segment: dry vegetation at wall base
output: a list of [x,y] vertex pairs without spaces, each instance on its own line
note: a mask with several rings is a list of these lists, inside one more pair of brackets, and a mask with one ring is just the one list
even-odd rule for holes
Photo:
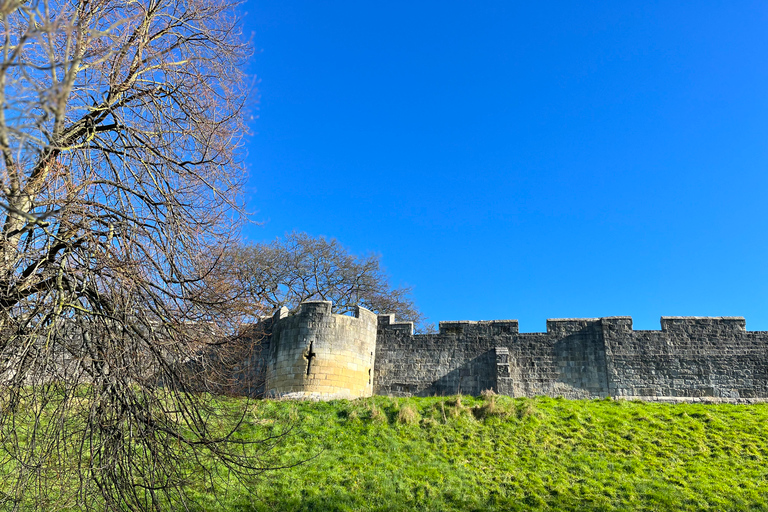
[[[269,463],[286,467],[306,459],[302,465],[262,474],[256,481],[243,485],[225,471],[214,472],[214,479],[202,479],[190,473],[188,484],[197,510],[282,511],[531,510],[768,510],[768,404],[744,405],[722,404],[668,404],[610,400],[575,401],[550,398],[520,399],[491,395],[477,398],[462,396],[421,398],[378,397],[327,402],[257,401],[251,403],[249,414],[237,435],[247,440],[293,429]],[[218,399],[220,409],[242,405],[241,399]],[[0,466],[0,472],[13,471],[7,463]],[[30,497],[20,508],[33,504]]]

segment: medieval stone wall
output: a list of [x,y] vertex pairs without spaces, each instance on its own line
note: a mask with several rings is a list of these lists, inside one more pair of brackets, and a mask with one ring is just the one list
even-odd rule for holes
[[438,334],[413,334],[413,324],[395,321],[394,315],[377,315],[359,307],[356,318],[332,314],[330,302],[304,303],[294,316],[283,310],[273,316],[267,373],[267,395],[312,398],[349,398],[372,395],[419,396],[462,394],[478,395],[485,389],[512,396],[550,395],[571,398],[613,397],[652,400],[768,401],[768,332],[747,332],[743,317],[662,317],[660,331],[633,330],[631,317],[618,317],[548,320],[546,333],[519,333],[517,320],[440,322]]
[[611,395],[618,397],[648,399],[695,399],[706,397],[735,401],[768,398],[768,332],[746,331],[744,318],[737,317],[661,317],[661,331],[633,331],[631,319],[604,323],[604,336],[609,364]]
[[392,323],[392,317],[379,317],[374,394],[413,395],[478,394],[488,389],[514,396],[552,395],[573,398],[583,398],[608,395],[605,359],[598,319],[568,319],[548,320],[546,333],[519,333],[517,320],[476,322],[440,322],[439,334],[415,335],[409,330]]
[[440,323],[440,334],[412,335],[412,324],[395,324],[391,321],[393,315],[379,316],[374,393],[401,396],[419,395],[424,396],[462,393],[469,394],[479,394],[481,390],[493,387],[495,380],[495,361],[491,361],[490,353],[499,337],[509,336],[489,322],[470,322]]
[[475,322],[441,322],[439,334],[414,335],[390,316],[379,316],[374,393],[404,396],[460,393],[477,394],[486,389],[513,396],[547,395],[580,398],[616,397],[651,400],[685,400],[758,401],[768,399],[768,332],[748,332],[743,318],[662,317],[661,331],[633,331],[631,317],[547,320],[547,333],[518,333],[517,321]]

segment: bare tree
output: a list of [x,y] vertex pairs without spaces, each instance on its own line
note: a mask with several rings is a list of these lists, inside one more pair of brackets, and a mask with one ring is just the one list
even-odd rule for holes
[[219,281],[230,283],[231,288],[241,290],[241,311],[271,311],[284,306],[294,310],[304,300],[332,300],[335,313],[346,313],[352,311],[357,304],[379,313],[395,313],[399,319],[415,322],[420,330],[429,329],[424,324],[424,317],[411,299],[411,287],[392,288],[389,282],[389,277],[382,267],[380,256],[375,254],[354,255],[336,240],[322,237],[313,237],[305,233],[294,232],[287,235],[284,240],[241,246],[233,246],[225,255],[223,268],[228,277]]
[[0,467],[9,472],[0,491],[0,504],[17,508],[30,504],[47,509],[54,505],[103,509],[162,509],[170,500],[185,503],[184,486],[189,473],[224,467],[243,475],[264,469],[261,451],[245,448],[210,422],[237,428],[237,418],[228,424],[200,395],[188,392],[196,377],[183,370],[187,358],[206,342],[230,339],[237,330],[227,306],[228,290],[206,288],[205,280],[230,238],[239,213],[237,199],[244,168],[239,158],[247,83],[240,70],[249,48],[240,40],[232,0],[0,0],[0,22],[3,28],[0,68],[0,381]]

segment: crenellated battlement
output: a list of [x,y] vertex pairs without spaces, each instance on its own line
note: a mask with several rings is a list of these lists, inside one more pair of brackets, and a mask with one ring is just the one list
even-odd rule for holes
[[674,333],[706,333],[711,334],[738,333],[746,331],[746,320],[742,317],[661,317],[661,330],[665,332]]
[[[742,317],[671,317],[661,317],[659,331],[673,333],[689,333],[702,332],[710,334],[717,333],[742,332],[746,331],[746,320]],[[613,317],[585,318],[555,318],[546,320],[546,332],[541,334],[560,336],[570,335],[591,328],[608,328],[616,330],[633,331],[633,319],[629,316],[617,316]],[[519,334],[519,320],[467,321],[440,321],[438,335],[482,335]],[[400,331],[413,334],[413,322],[395,322],[395,314],[378,314],[378,330]]]
[[353,316],[333,314],[330,301],[304,302],[295,313],[282,308],[270,318],[271,338],[267,389],[271,395],[322,399],[387,394],[404,396],[465,393],[477,394],[486,389],[514,396],[550,395],[574,398],[617,397],[662,400],[768,401],[768,332],[747,332],[744,317],[662,317],[660,330],[634,330],[631,316],[591,318],[554,318],[546,321],[546,333],[520,333],[518,320],[464,321],[440,322],[438,333],[414,334],[413,322],[397,322],[394,314],[378,315],[359,307]]
[[546,324],[547,334],[554,335],[560,335],[564,336],[578,332],[588,328],[600,326],[601,318],[563,318],[561,319],[547,319]]
[[518,320],[496,320],[492,321],[457,321],[439,322],[439,334],[444,335],[488,335],[517,334],[519,331],[519,325]]
[[414,331],[414,326],[413,322],[395,322],[395,314],[389,314],[383,315],[379,314],[377,320],[377,327],[379,331],[388,330],[393,331],[399,331],[413,335]]

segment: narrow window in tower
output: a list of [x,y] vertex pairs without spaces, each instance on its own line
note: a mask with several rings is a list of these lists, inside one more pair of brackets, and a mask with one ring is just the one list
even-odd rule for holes
[[315,356],[316,358],[316,354],[313,350],[313,342],[310,342],[310,345],[306,352],[304,356],[307,360],[306,375],[309,376],[310,374],[312,360]]

